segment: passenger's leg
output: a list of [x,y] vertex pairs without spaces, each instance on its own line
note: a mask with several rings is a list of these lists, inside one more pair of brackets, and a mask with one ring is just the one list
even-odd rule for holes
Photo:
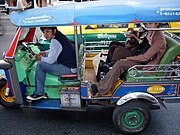
[[127,57],[132,56],[132,52],[128,49],[122,46],[118,46],[120,47],[115,48],[114,52],[112,56],[112,60],[113,60],[117,61],[121,59],[125,59]]
[[107,57],[106,62],[110,63],[112,59],[114,51],[117,47],[122,46],[122,47],[126,45],[117,41],[112,41],[109,46],[108,56]]
[[106,74],[106,76],[101,80],[100,81],[98,85],[97,86],[99,93],[102,95],[106,94],[112,87],[113,85],[118,79],[123,72],[129,68],[135,65],[139,64],[139,63],[132,61],[128,61],[121,60],[117,61],[110,71]]

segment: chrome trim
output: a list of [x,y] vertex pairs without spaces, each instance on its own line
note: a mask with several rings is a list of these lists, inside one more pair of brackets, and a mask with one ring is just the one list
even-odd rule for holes
[[130,93],[122,97],[117,101],[117,105],[122,105],[131,100],[136,99],[145,99],[153,103],[153,104],[160,105],[159,101],[153,96],[147,93],[141,92],[132,92],[134,93]]

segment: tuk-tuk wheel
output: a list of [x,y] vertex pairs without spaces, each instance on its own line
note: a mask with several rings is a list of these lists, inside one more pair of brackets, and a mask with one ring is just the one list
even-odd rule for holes
[[[6,84],[6,80],[0,80],[1,82],[0,89],[0,104],[5,107],[8,108],[17,108],[21,105],[15,103],[14,98],[11,96],[7,96],[9,97],[5,96]],[[5,83],[3,82],[2,81],[5,81]]]
[[122,132],[131,134],[134,133],[138,133],[144,130],[148,125],[150,121],[151,117],[150,110],[146,104],[139,100],[134,100],[130,101],[121,106],[117,106],[114,111],[113,114],[113,122],[115,126],[118,130]]

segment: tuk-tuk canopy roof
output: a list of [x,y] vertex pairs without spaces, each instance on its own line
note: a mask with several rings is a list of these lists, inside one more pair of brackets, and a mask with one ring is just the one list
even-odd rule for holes
[[30,9],[20,12],[11,12],[10,18],[13,24],[17,26],[26,27],[49,26],[71,25],[75,25],[102,24],[123,23],[136,22],[173,22],[180,21],[180,4],[179,0],[135,0],[101,0],[99,1],[93,1],[77,3],[72,3],[40,8]]

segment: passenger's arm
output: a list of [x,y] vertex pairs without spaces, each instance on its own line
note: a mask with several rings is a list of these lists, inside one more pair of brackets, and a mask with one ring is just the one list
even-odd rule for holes
[[157,39],[159,40],[154,41],[154,42],[151,46],[147,51],[146,53],[136,56],[132,57],[128,57],[125,59],[134,61],[138,62],[142,62],[147,61],[160,51],[163,45],[162,41],[165,39],[162,38]]
[[132,33],[126,36],[130,38],[133,37],[140,43],[143,41],[134,34]]

